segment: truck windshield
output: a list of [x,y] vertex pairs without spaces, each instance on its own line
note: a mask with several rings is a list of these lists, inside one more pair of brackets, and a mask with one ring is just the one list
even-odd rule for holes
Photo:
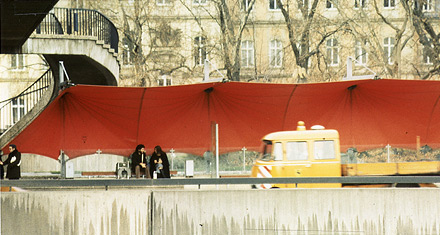
[[283,154],[282,143],[278,142],[272,143],[272,141],[267,140],[263,140],[263,144],[261,153],[260,154],[259,159],[262,160],[267,161],[274,160],[278,161],[279,160],[283,160]]
[[272,142],[267,140],[263,140],[262,146],[261,149],[260,156],[257,158],[260,160],[268,161],[272,159],[271,155],[272,151]]

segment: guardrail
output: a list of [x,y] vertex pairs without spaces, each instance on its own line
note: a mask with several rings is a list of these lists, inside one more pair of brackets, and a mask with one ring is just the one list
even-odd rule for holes
[[271,184],[289,184],[312,183],[331,183],[354,184],[409,184],[426,183],[424,184],[440,183],[440,176],[358,176],[354,177],[294,177],[272,178],[196,178],[174,179],[101,179],[97,180],[75,179],[65,179],[59,180],[55,179],[39,180],[4,180],[0,182],[1,187],[39,188],[86,187],[105,187],[106,190],[109,187],[135,187],[158,186],[206,185],[225,185],[244,184],[248,185]]
[[18,95],[9,99],[0,102],[0,135],[5,132],[10,128],[28,113],[37,103],[43,95],[48,88],[52,79],[53,81],[52,73],[50,69],[49,69],[39,78],[32,84],[22,92]]
[[54,8],[42,21],[35,31],[36,34],[65,35],[70,35],[93,36],[107,44],[117,52],[118,52],[118,46],[119,38],[117,30],[113,23],[109,19],[99,12],[95,10],[66,8]]

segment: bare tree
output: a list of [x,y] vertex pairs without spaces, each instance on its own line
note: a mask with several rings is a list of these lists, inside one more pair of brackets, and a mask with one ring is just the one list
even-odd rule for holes
[[227,76],[229,80],[236,81],[240,81],[240,60],[241,62],[240,55],[241,43],[244,31],[248,22],[250,13],[256,0],[250,0],[248,6],[244,10],[244,14],[240,14],[240,6],[230,4],[230,2],[223,0],[217,0],[219,1],[214,1],[217,8],[218,13],[217,21],[220,27],[221,33],[221,45],[222,45],[224,65],[227,72]]
[[[346,22],[343,20],[337,19],[335,20],[329,19],[318,13],[318,8],[320,4],[325,4],[327,0],[292,0],[292,2],[279,0],[276,0],[284,17],[289,37],[289,43],[295,58],[295,63],[298,68],[297,79],[298,82],[307,82],[309,74],[309,62],[313,56],[317,56],[318,69],[320,68],[321,58],[325,57],[321,49],[326,40],[333,36],[345,28]],[[300,12],[300,17],[295,17],[297,8]],[[293,9],[289,8],[292,4],[298,7]],[[325,59],[323,64],[326,64]]]
[[416,69],[421,79],[428,79],[436,75],[440,74],[440,63],[439,59],[440,49],[440,41],[439,43],[440,33],[438,32],[438,27],[435,27],[438,20],[434,19],[439,16],[435,11],[431,12],[428,10],[434,10],[436,7],[432,1],[420,0],[402,0],[401,2],[404,8],[411,20],[416,33],[417,33],[419,43],[422,45],[425,59],[429,58],[429,63],[432,63],[432,68],[427,71],[429,72],[422,72],[422,69]]
[[180,41],[181,42],[183,36],[181,30],[177,28],[173,28],[170,21],[154,14],[154,7],[156,3],[154,0],[142,0],[129,2],[124,0],[100,1],[91,1],[87,2],[91,8],[100,10],[111,19],[118,29],[122,49],[123,63],[129,65],[124,67],[131,72],[125,73],[121,73],[121,79],[129,78],[135,81],[132,85],[143,86],[150,86],[156,84],[156,80],[163,76],[179,74],[183,77],[182,74],[192,73],[192,69],[187,66],[188,57],[182,53]]
[[[394,22],[389,18],[385,17],[380,10],[377,3],[377,0],[373,0],[374,10],[375,8],[376,13],[385,24],[389,26],[394,32],[395,45],[391,55],[392,58],[394,58],[394,61],[389,61],[386,55],[385,50],[376,50],[382,53],[382,65],[386,70],[389,75],[394,78],[401,78],[401,54],[408,42],[412,39],[414,35],[414,31],[408,26],[409,18],[408,14],[406,14],[402,17],[400,21]],[[374,43],[379,47],[380,44],[377,36]]]

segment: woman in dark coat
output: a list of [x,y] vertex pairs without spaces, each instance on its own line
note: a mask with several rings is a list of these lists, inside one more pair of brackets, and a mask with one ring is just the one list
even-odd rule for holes
[[2,159],[3,152],[0,150],[0,180],[3,179],[4,179],[4,169]]
[[11,144],[10,146],[9,144],[9,150],[10,152],[7,159],[3,162],[0,163],[2,165],[7,165],[7,169],[6,178],[11,179],[9,180],[15,179],[19,179],[20,177],[21,154],[17,149],[15,145]]
[[162,150],[160,146],[156,146],[150,160],[150,174],[152,179],[155,170],[157,174],[157,178],[170,178],[169,163],[167,156],[167,154],[163,151]]

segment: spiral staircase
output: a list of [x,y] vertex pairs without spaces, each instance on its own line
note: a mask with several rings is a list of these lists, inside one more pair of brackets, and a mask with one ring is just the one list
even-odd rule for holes
[[[33,15],[25,11],[30,11],[29,6],[21,5],[16,2],[2,2],[2,26],[10,21],[32,18],[27,24],[21,26],[27,28],[30,34],[24,33],[24,30],[18,27],[15,33],[10,26],[2,28],[2,44],[1,53],[41,54],[47,62],[50,68],[30,86],[18,95],[9,99],[0,102],[0,147],[3,148],[7,144],[34,120],[50,103],[58,94],[62,87],[63,77],[67,78],[65,82],[71,85],[77,84],[100,85],[117,85],[119,77],[118,43],[119,39],[116,28],[110,20],[96,10],[60,8],[52,8],[57,1],[49,1],[39,0],[39,14]],[[14,12],[24,12],[19,14],[3,14],[8,9]],[[41,16],[44,11],[40,5],[44,5],[48,10]],[[14,22],[9,22],[12,26]]]

